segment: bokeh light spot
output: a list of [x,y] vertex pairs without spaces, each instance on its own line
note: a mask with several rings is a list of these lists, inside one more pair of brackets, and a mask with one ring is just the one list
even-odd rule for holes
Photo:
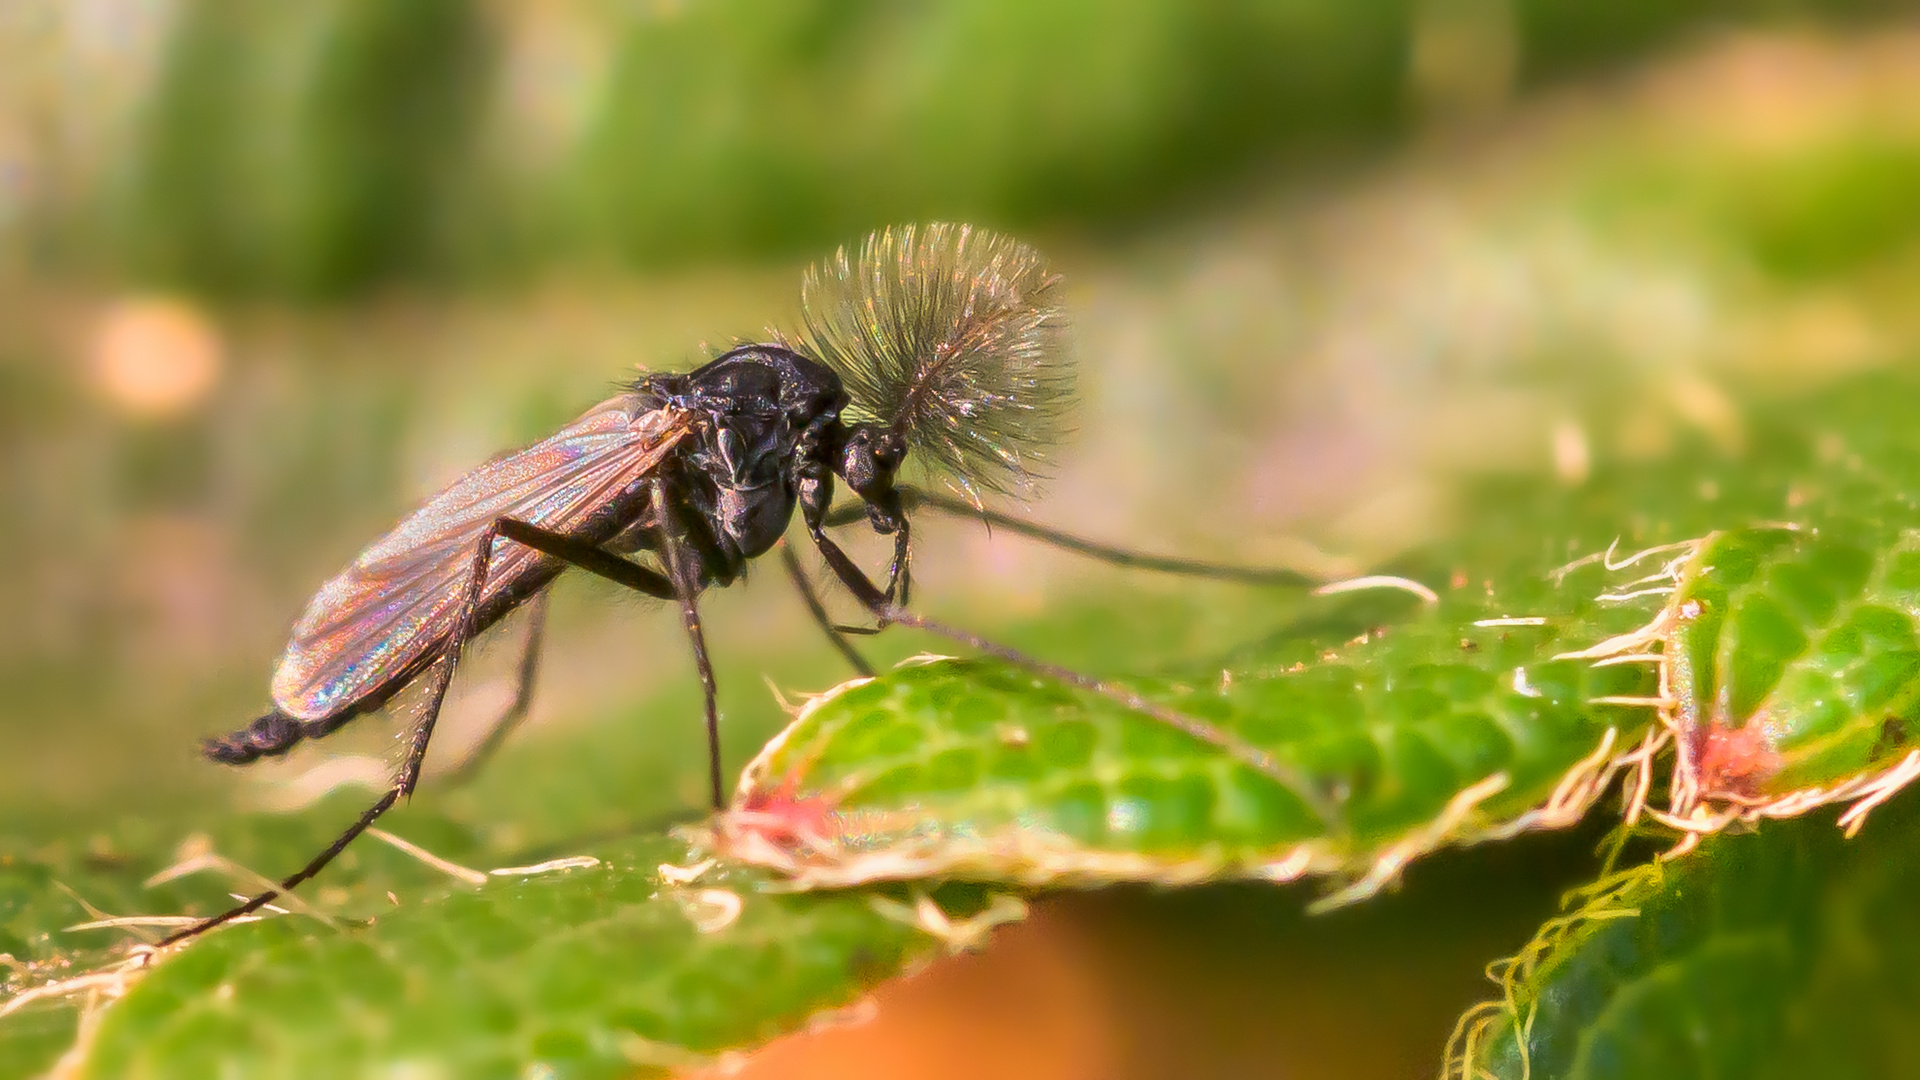
[[94,332],[91,354],[94,377],[102,393],[118,409],[136,416],[159,417],[181,413],[204,400],[218,382],[224,362],[224,346],[218,331],[199,308],[179,300],[146,297],[123,300],[106,309]]

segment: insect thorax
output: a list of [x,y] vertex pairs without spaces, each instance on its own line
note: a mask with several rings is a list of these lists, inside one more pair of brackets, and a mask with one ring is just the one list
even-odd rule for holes
[[698,577],[703,584],[725,584],[737,576],[747,561],[769,550],[785,533],[796,505],[799,474],[829,466],[823,455],[841,444],[839,415],[847,400],[837,375],[811,359],[778,346],[752,345],[736,348],[687,374],[646,376],[635,389],[661,406],[697,416],[697,429],[676,465],[679,526],[686,531],[700,563]]

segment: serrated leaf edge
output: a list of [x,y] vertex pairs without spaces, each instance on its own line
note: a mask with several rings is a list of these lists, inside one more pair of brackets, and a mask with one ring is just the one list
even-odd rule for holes
[[[1670,598],[1645,626],[1579,651],[1560,654],[1557,659],[1588,659],[1596,665],[1649,662],[1655,666],[1659,686],[1654,698],[1594,698],[1595,703],[1651,706],[1661,725],[1635,755],[1641,772],[1625,806],[1624,823],[1632,827],[1644,816],[1679,834],[1679,841],[1660,858],[1673,859],[1692,851],[1702,839],[1736,825],[1750,825],[1766,819],[1790,819],[1831,804],[1852,803],[1836,822],[1850,839],[1859,832],[1871,810],[1920,777],[1920,748],[1887,766],[1862,770],[1829,785],[1812,785],[1780,794],[1753,796],[1703,786],[1703,769],[1691,751],[1699,720],[1685,712],[1674,669],[1680,629],[1699,614],[1698,604],[1683,595],[1686,579],[1712,569],[1699,564],[1703,554],[1724,531],[1714,531],[1695,539],[1660,545],[1614,562],[1611,548],[1599,557],[1610,571],[1624,570],[1650,555],[1677,552],[1660,570],[1622,586],[1626,591],[1600,595],[1601,601],[1620,600],[1662,591]],[[1653,759],[1671,746],[1673,757],[1666,809],[1648,806]],[[1770,523],[1754,527],[1798,532],[1802,527],[1792,523]],[[1589,556],[1554,572],[1559,575],[1597,557]]]
[[[1286,883],[1310,876],[1349,877],[1349,881],[1314,907],[1322,910],[1364,900],[1392,883],[1408,863],[1441,848],[1508,839],[1525,832],[1568,827],[1582,818],[1624,768],[1652,769],[1648,745],[1616,755],[1620,729],[1610,726],[1591,752],[1568,768],[1547,800],[1507,820],[1488,822],[1479,807],[1511,784],[1507,773],[1498,771],[1460,789],[1432,821],[1357,857],[1329,837],[1301,842],[1267,857],[1229,856],[1221,852],[1178,859],[1092,848],[1054,832],[1017,826],[983,834],[923,830],[907,811],[837,810],[830,796],[800,794],[773,777],[773,761],[822,706],[873,680],[859,677],[808,698],[791,720],[744,769],[730,806],[708,823],[681,832],[698,847],[721,857],[769,869],[784,878],[779,887],[796,891],[851,888],[879,882],[947,878],[999,881],[1024,887],[1093,886],[1130,881],[1176,887],[1231,878]],[[875,847],[873,837],[891,834],[899,838]],[[928,658],[919,663],[945,662],[948,658]]]
[[1611,874],[1566,894],[1561,903],[1568,913],[1547,921],[1521,951],[1487,965],[1486,976],[1500,987],[1501,996],[1472,1006],[1457,1021],[1444,1052],[1440,1080],[1504,1080],[1478,1064],[1503,1022],[1517,1028],[1515,1042],[1521,1065],[1521,1080],[1530,1079],[1529,1041],[1542,972],[1581,935],[1604,921],[1639,916],[1638,904],[1661,887],[1665,878],[1665,863],[1657,860]]

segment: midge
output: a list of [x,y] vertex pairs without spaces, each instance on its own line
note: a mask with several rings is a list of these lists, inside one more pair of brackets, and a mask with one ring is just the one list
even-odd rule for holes
[[[1326,817],[1326,801],[1270,757],[1224,731],[1146,700],[1133,691],[1039,661],[909,612],[910,506],[972,516],[1121,565],[1260,582],[1303,584],[1301,575],[1137,555],[1039,527],[951,498],[895,484],[909,454],[968,493],[1023,490],[1059,432],[1073,388],[1058,281],[1035,251],[1006,237],[962,225],[885,230],[868,238],[855,261],[843,250],[804,276],[802,333],[731,349],[688,373],[649,373],[549,438],[480,466],[425,503],[319,590],[300,619],[272,681],[272,708],[240,731],[204,742],[206,757],[236,766],[281,753],[382,707],[419,679],[431,680],[391,787],[327,848],[279,885],[289,890],[313,876],[418,783],[432,732],[464,647],[511,610],[538,599],[562,570],[573,566],[678,606],[704,688],[712,804],[725,804],[714,683],[696,601],[704,589],[731,584],[784,537],[795,511],[833,576],[876,621],[870,628],[834,625],[788,548],[782,559],[815,618],[858,671],[872,672],[844,637],[897,623],[938,634],[1077,687],[1105,695],[1230,752],[1283,782]],[[825,531],[861,518],[895,542],[884,588],[876,584]],[[537,607],[514,705],[497,720],[464,769],[497,744],[524,712],[540,634]],[[276,889],[164,939],[177,942],[259,908],[280,894]],[[830,513],[837,478],[860,502]]]

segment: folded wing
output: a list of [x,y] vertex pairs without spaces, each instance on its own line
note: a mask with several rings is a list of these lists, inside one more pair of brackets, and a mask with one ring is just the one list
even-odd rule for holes
[[[632,494],[688,430],[688,415],[667,409],[642,410],[634,395],[621,395],[602,403],[547,440],[480,466],[428,501],[317,592],[299,621],[273,680],[272,693],[278,708],[299,719],[314,720],[333,715],[415,664],[444,642],[455,621],[480,535],[499,518],[510,517],[562,533],[576,533],[599,513]],[[528,574],[548,570],[546,557],[505,539],[495,539],[483,604]]]

